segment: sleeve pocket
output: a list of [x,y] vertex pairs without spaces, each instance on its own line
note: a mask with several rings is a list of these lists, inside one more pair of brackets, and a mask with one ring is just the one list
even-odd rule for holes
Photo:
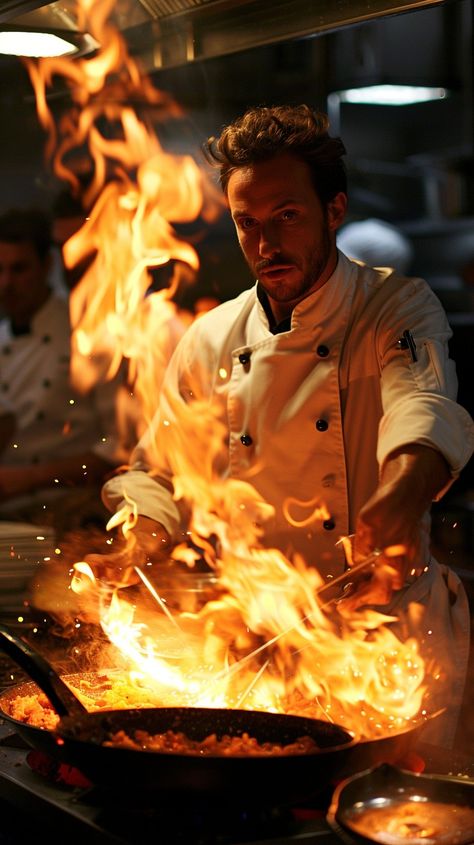
[[445,345],[433,340],[428,340],[418,347],[418,360],[410,365],[413,375],[418,386],[422,390],[426,390],[446,395],[455,401],[457,393],[457,380],[454,362],[448,357]]

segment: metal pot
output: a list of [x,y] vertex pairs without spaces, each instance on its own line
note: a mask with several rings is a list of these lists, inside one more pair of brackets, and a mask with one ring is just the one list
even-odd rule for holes
[[[327,818],[331,827],[347,845],[371,845],[390,841],[401,845],[424,841],[433,845],[470,845],[474,840],[474,781],[451,776],[414,774],[390,765],[384,764],[343,780],[335,790]],[[426,819],[432,830],[427,830]]]

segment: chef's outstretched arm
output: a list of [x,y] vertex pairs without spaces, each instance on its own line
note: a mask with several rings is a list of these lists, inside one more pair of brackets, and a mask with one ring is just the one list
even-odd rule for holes
[[390,600],[392,592],[403,587],[410,575],[419,574],[423,567],[422,552],[422,520],[432,503],[452,480],[452,473],[443,455],[434,448],[419,444],[411,444],[400,448],[388,455],[382,467],[379,486],[360,511],[357,520],[354,544],[354,563],[376,550],[383,551],[378,560],[382,564],[388,564],[390,568],[381,578],[375,577],[358,592],[358,604],[363,598],[365,603],[384,604]]

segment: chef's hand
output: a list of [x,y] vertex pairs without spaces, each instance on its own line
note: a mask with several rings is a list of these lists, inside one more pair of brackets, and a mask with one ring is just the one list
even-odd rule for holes
[[139,582],[139,578],[135,571],[135,567],[144,568],[150,563],[160,563],[167,559],[171,544],[170,536],[164,527],[159,523],[145,516],[138,516],[130,537],[126,540],[121,538],[113,541],[111,553],[106,555],[98,554],[87,555],[84,559],[90,566],[96,578],[111,585],[124,586]]
[[384,464],[379,485],[375,492],[359,512],[353,547],[353,565],[375,551],[379,552],[370,578],[362,579],[352,598],[347,600],[353,607],[368,604],[384,605],[390,601],[393,591],[401,589],[411,577],[416,577],[423,571],[422,548],[422,517],[436,497],[450,481],[451,473],[443,456],[433,448],[412,443],[390,454]]

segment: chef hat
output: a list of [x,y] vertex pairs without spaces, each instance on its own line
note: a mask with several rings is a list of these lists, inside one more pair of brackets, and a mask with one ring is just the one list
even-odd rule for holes
[[366,220],[349,223],[338,232],[337,239],[337,247],[349,257],[362,261],[371,266],[385,266],[392,267],[401,274],[406,272],[413,257],[413,248],[409,240],[394,226],[382,220],[372,218]]

